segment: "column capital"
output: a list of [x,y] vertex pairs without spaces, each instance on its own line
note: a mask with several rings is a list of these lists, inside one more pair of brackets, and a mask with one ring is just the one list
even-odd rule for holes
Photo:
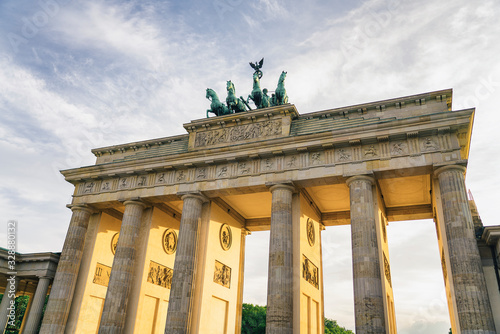
[[352,176],[347,179],[346,182],[347,186],[349,187],[352,182],[357,181],[366,181],[371,183],[371,185],[375,185],[375,180],[373,177],[366,175],[355,175],[357,176]]
[[437,178],[442,172],[447,171],[454,170],[459,171],[463,174],[465,174],[467,168],[461,165],[457,165],[453,164],[455,165],[449,165],[440,167],[435,170],[434,169],[434,174]]
[[279,189],[287,189],[291,191],[292,192],[296,192],[297,190],[295,186],[294,186],[292,182],[287,182],[289,183],[280,183],[266,184],[272,194],[274,190]]
[[123,205],[127,206],[128,205],[135,205],[142,206],[144,208],[148,207],[147,206],[147,204],[143,202],[143,201],[138,198],[133,198],[131,199],[125,200],[123,203]]
[[73,212],[78,210],[85,211],[91,214],[93,214],[95,211],[92,207],[86,204],[68,204],[67,207],[73,211]]
[[188,198],[195,198],[199,200],[203,203],[205,203],[209,202],[209,200],[206,196],[199,192],[181,192],[176,195],[180,196],[183,201]]

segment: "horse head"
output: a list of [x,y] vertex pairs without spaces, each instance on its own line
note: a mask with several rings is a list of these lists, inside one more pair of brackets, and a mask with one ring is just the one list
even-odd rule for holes
[[227,90],[228,92],[232,90],[234,93],[235,88],[234,85],[230,79],[228,82],[227,80]]
[[279,81],[282,82],[285,80],[287,73],[288,72],[282,71],[281,75],[280,76]]
[[207,88],[207,95],[205,97],[208,99],[212,98],[213,99],[214,97],[218,99],[217,94],[213,89],[209,88]]

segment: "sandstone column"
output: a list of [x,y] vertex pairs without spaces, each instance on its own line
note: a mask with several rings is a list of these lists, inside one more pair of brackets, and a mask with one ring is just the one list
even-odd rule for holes
[[124,201],[125,208],[118,241],[112,267],[101,319],[99,330],[99,334],[116,333],[122,333],[124,329],[128,299],[131,290],[133,279],[135,274],[133,270],[135,266],[136,254],[136,242],[139,234],[143,211],[145,207],[145,203],[135,200]]
[[51,278],[47,277],[40,277],[37,285],[35,293],[30,310],[28,314],[27,321],[24,329],[22,334],[33,334],[37,333],[38,327],[40,322],[45,301]]
[[482,333],[487,334],[496,334],[492,312],[479,252],[475,238],[472,218],[467,197],[464,179],[465,168],[457,165],[440,167],[434,172],[438,179],[442,203],[445,229],[447,240],[452,277],[459,323],[462,334]]
[[366,176],[355,176],[347,179],[347,184],[350,190],[350,206],[353,262],[353,276],[355,311],[355,320],[356,334],[375,333],[386,334],[385,324],[384,301],[384,297],[382,293],[382,283],[379,256],[379,246],[377,241],[376,226],[376,222],[373,193],[373,186],[376,182],[373,178]]
[[169,302],[165,332],[167,334],[182,334],[190,332],[192,309],[195,284],[195,271],[197,256],[197,249],[202,212],[203,203],[208,200],[202,195],[198,194],[187,194],[182,196],[183,204],[183,208],[179,231],[178,243],[175,260]]
[[267,303],[266,333],[270,334],[279,333],[293,333],[293,260],[292,219],[292,195],[295,190],[293,186],[282,184],[278,184],[270,187],[272,198],[270,240]]
[[43,334],[52,334],[63,333],[64,331],[71,304],[77,277],[79,271],[87,228],[92,211],[87,205],[75,205],[71,207],[73,213],[60,257],[56,273],[50,294],[40,333]]

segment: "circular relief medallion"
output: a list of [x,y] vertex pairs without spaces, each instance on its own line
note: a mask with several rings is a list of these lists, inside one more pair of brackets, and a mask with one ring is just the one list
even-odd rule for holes
[[164,232],[163,236],[162,241],[164,251],[168,254],[172,254],[175,253],[177,246],[177,235],[174,229],[168,229]]
[[313,221],[309,218],[308,217],[306,228],[307,238],[310,245],[311,246],[313,246],[315,243],[315,230]]
[[229,250],[231,246],[232,242],[232,233],[229,225],[225,224],[223,224],[220,229],[220,240],[221,246],[223,249],[224,250]]
[[116,254],[116,249],[119,236],[119,233],[115,233],[112,238],[111,243],[111,250],[114,256],[115,252]]

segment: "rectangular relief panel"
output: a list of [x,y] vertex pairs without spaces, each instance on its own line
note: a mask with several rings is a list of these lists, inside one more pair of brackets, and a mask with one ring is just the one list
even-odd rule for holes
[[214,278],[214,282],[219,284],[227,288],[230,288],[231,282],[231,268],[220,262],[216,260],[215,263]]
[[93,283],[105,286],[107,287],[109,283],[109,280],[111,271],[111,267],[105,265],[100,263],[96,263],[96,269],[94,274]]
[[304,255],[302,255],[302,277],[317,289],[319,289],[319,271],[317,266]]
[[167,267],[154,261],[150,261],[150,265],[147,280],[150,283],[169,289],[171,289],[171,286],[173,274],[173,269]]

